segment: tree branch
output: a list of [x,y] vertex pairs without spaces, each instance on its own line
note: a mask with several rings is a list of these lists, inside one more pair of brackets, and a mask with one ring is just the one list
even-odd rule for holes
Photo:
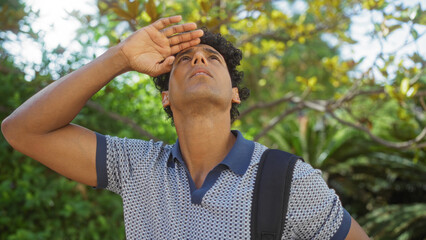
[[426,110],[426,105],[422,96],[420,96],[419,99],[422,107],[425,112]]
[[418,136],[411,140],[403,142],[391,142],[383,139],[375,135],[367,128],[359,124],[352,123],[342,119],[336,116],[334,112],[330,111],[326,112],[335,119],[342,124],[362,131],[366,133],[375,141],[379,143],[388,147],[399,149],[404,149],[409,148],[420,143],[420,147],[421,146],[425,144],[426,144],[426,142],[421,143],[420,142],[426,135],[426,127],[424,128]]
[[288,94],[283,97],[279,99],[275,100],[271,102],[265,103],[258,103],[251,106],[246,109],[240,114],[239,118],[242,118],[249,113],[254,110],[261,108],[263,109],[273,107],[282,103],[285,102],[289,101],[295,95],[291,94]]
[[[301,110],[304,108],[309,108],[319,112],[326,112],[328,113],[341,124],[360,130],[366,133],[375,141],[385,146],[398,149],[405,149],[414,146],[420,148],[426,146],[426,142],[421,142],[426,135],[426,128],[424,128],[418,136],[411,140],[403,142],[391,142],[383,139],[375,135],[367,128],[359,124],[348,122],[336,116],[333,111],[341,106],[343,103],[348,102],[355,98],[356,96],[365,95],[379,94],[384,92],[384,89],[376,89],[378,90],[358,91],[346,95],[342,98],[336,101],[332,100],[319,100],[307,101],[300,97],[293,96],[292,94],[289,94],[284,97],[268,103],[259,103],[252,106],[247,109],[241,114],[240,118],[243,117],[253,110],[261,108],[263,109],[273,107],[287,101],[297,104],[297,106],[286,111],[280,115],[272,119],[268,125],[262,132],[255,136],[254,140],[256,141],[262,137],[286,117],[290,114],[296,111]],[[426,94],[426,91],[421,91],[414,96],[422,96]],[[356,88],[353,88],[354,91]]]
[[302,103],[297,106],[287,110],[277,117],[273,118],[268,125],[263,131],[254,137],[254,141],[256,141],[262,137],[274,127],[281,121],[286,117],[291,114],[299,110],[303,109],[304,105],[303,103]]
[[[386,91],[382,88],[380,89],[370,90],[358,91],[348,94],[341,98],[337,100],[315,100],[305,101],[300,97],[294,96],[294,94],[288,94],[281,98],[274,100],[270,102],[263,102],[252,105],[247,108],[240,114],[239,119],[241,119],[253,111],[258,109],[262,109],[271,108],[276,106],[282,103],[287,102],[297,103],[304,102],[305,106],[320,112],[324,112],[328,109],[335,109],[341,106],[344,102],[349,102],[358,96],[365,95],[373,95],[383,93]],[[422,97],[426,96],[426,91],[418,91],[413,97],[419,97],[422,102]],[[425,107],[426,110],[426,104]]]
[[155,137],[147,131],[142,128],[133,120],[129,118],[125,117],[113,112],[110,112],[106,110],[99,104],[93,101],[89,100],[86,104],[86,106],[106,115],[112,119],[117,120],[129,126],[141,135],[159,142],[159,139]]

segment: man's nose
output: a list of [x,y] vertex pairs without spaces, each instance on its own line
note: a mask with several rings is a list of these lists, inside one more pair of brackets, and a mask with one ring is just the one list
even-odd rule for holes
[[202,52],[199,52],[195,53],[193,58],[192,60],[192,64],[193,66],[198,64],[207,65],[207,60]]

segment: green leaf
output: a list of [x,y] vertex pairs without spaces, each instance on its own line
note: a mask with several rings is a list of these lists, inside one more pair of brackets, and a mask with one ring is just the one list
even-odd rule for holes
[[394,98],[396,97],[395,92],[395,88],[391,85],[385,85],[385,90],[388,95],[393,98]]
[[417,32],[413,27],[410,32],[414,39],[415,40],[417,40],[418,36],[418,33]]
[[413,97],[415,96],[417,92],[420,87],[420,84],[417,83],[415,84],[411,87],[409,89],[407,92],[407,97]]
[[393,25],[388,28],[389,30],[389,34],[396,30],[401,28],[402,26],[399,24],[395,25]]
[[400,92],[402,95],[406,95],[410,86],[410,80],[409,78],[405,78],[401,81],[400,88]]

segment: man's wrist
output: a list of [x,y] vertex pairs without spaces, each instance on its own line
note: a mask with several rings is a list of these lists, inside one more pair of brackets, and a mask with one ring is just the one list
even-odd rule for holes
[[129,62],[127,58],[118,45],[113,47],[109,48],[105,54],[106,59],[105,59],[108,63],[108,67],[112,68],[109,70],[113,70],[117,74],[113,74],[117,76],[124,73],[132,70]]

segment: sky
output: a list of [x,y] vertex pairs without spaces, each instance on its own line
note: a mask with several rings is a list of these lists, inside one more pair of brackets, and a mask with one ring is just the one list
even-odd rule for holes
[[[404,66],[408,67],[412,65],[411,60],[403,59],[403,57],[417,51],[424,58],[426,58],[426,48],[421,46],[426,46],[426,26],[415,26],[414,28],[421,37],[417,42],[412,42],[410,37],[407,40],[407,36],[411,36],[409,26],[405,25],[400,29],[393,31],[387,38],[387,40],[382,42],[382,46],[378,40],[368,36],[370,32],[374,31],[374,26],[371,22],[381,23],[383,19],[382,15],[373,12],[365,11],[361,14],[352,18],[351,33],[353,39],[357,41],[357,44],[349,46],[343,46],[341,53],[343,57],[352,58],[356,61],[360,60],[362,57],[366,57],[359,68],[369,68],[378,54],[382,51],[381,47],[383,47],[383,53],[388,53],[397,52],[395,60],[397,62],[402,59],[404,60]],[[402,2],[407,6],[414,6],[422,2],[421,8],[426,9],[426,1],[414,0],[405,0],[403,1],[395,1],[395,3]],[[413,20],[417,13],[413,13],[410,16]],[[386,10],[389,12],[393,10],[393,7]],[[406,44],[407,41],[412,44]]]
[[[353,59],[357,61],[364,57],[364,61],[358,66],[358,70],[363,71],[370,68],[375,60],[377,55],[382,51],[380,42],[368,35],[374,30],[374,26],[372,20],[377,23],[381,23],[383,19],[380,13],[363,10],[360,14],[351,18],[352,23],[350,28],[350,32],[352,39],[358,42],[355,44],[347,44],[340,46],[340,54],[342,58],[346,60]],[[406,56],[416,51],[424,58],[426,58],[426,30],[426,26],[416,26],[415,28],[420,36],[423,33],[422,37],[418,39],[417,43],[405,44],[410,30],[406,24],[403,28],[396,30],[389,35],[386,41],[382,42],[384,53],[389,53],[397,51],[395,58],[395,62],[399,62],[402,58],[405,67],[410,67],[413,65],[411,61],[406,59]],[[296,0],[292,6],[288,5],[285,1],[280,5],[281,10],[287,14],[304,12],[307,7],[305,2],[301,0]],[[401,3],[408,7],[412,7],[420,3],[423,10],[426,10],[426,1],[418,0],[395,0],[392,2],[396,5]],[[331,35],[327,34],[323,34],[322,39],[329,43],[329,45],[334,46],[338,44],[337,39]],[[376,72],[375,77],[377,82],[386,82],[387,80],[380,74]],[[394,78],[396,69],[388,68],[390,72],[388,79]],[[393,11],[393,7],[388,7],[387,11]],[[416,14],[409,16],[414,18]],[[400,46],[407,45],[404,47]]]
[[[46,33],[44,39],[45,47],[49,50],[56,48],[59,44],[65,47],[71,51],[78,51],[79,45],[73,41],[76,31],[80,25],[78,21],[68,16],[68,12],[75,10],[79,11],[83,14],[93,14],[97,12],[95,0],[77,0],[69,1],[47,0],[27,0],[26,4],[31,7],[34,11],[40,11],[40,15],[32,24],[32,28],[36,31],[40,30]],[[370,20],[380,21],[380,16],[365,12],[356,17],[352,18],[353,24],[351,28],[352,37],[359,42],[354,45],[346,45],[341,48],[341,54],[343,58],[358,60],[363,57],[366,57],[360,68],[368,68],[372,63],[380,49],[380,45],[378,41],[368,37],[368,32],[374,28]],[[9,42],[6,47],[15,57],[17,63],[41,63],[41,46],[27,38],[23,37],[15,41]],[[383,45],[385,52],[391,52],[403,45],[406,39],[405,38],[409,29],[407,27],[402,29],[395,31]],[[420,46],[426,46],[426,34],[423,34],[417,45],[412,44],[399,50],[397,57],[418,50],[425,59],[426,57],[426,48]],[[290,10],[294,11],[303,12],[306,7],[302,1],[296,1]],[[422,9],[426,9],[426,4],[420,0],[404,0],[403,3],[407,6],[412,6],[422,2]],[[27,74],[27,80],[30,80],[34,74],[34,69],[28,68],[24,70]],[[332,36],[325,35],[324,38],[332,45],[336,43]],[[426,27],[419,27],[417,30],[419,34],[426,32]],[[282,10],[290,9],[289,5],[282,4]],[[97,52],[98,56],[102,52]],[[394,2],[403,2],[398,0]],[[408,60],[406,64],[410,64]]]
[[[48,51],[54,49],[59,45],[66,47],[71,51],[76,51],[80,48],[78,43],[73,40],[80,25],[79,21],[68,16],[68,13],[77,10],[84,14],[93,14],[97,12],[95,0],[74,0],[70,1],[48,0],[25,0],[26,6],[30,8],[35,12],[39,11],[39,17],[35,18],[31,25],[35,33],[36,32],[41,31],[45,34],[43,38],[44,46]],[[5,47],[14,57],[16,63],[27,65],[24,71],[26,74],[26,80],[30,81],[36,73],[28,63],[40,64],[42,60],[42,46],[26,36],[21,34],[17,36],[10,34],[11,41],[5,43]]]
[[79,22],[71,17],[67,17],[68,13],[74,10],[78,10],[84,14],[93,14],[97,12],[96,6],[94,0],[75,0],[69,1],[47,0],[27,0],[26,4],[32,7],[33,11],[40,11],[40,18],[36,19],[36,21],[32,23],[32,26],[35,31],[42,30],[47,32],[45,39],[46,46],[49,48],[55,48],[58,44],[67,45],[71,42],[79,26]]

